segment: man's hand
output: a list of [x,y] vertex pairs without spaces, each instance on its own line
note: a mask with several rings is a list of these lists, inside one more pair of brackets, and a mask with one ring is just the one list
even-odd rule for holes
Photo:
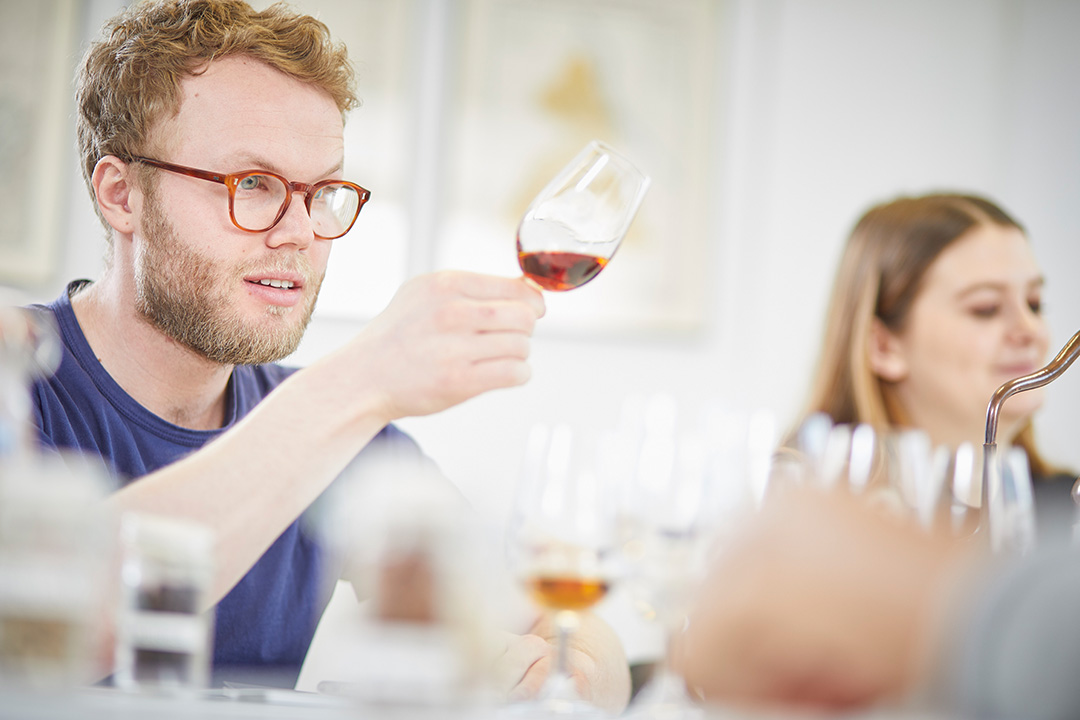
[[962,570],[974,562],[974,549],[951,538],[931,535],[851,495],[799,490],[775,499],[727,551],[702,589],[676,656],[689,685],[709,700],[752,707],[805,708],[833,711],[861,707],[902,696],[928,678],[944,608],[968,574]]
[[331,362],[346,362],[360,375],[359,379],[376,393],[375,408],[388,421],[438,412],[489,390],[521,385],[531,377],[527,361],[534,324],[546,311],[541,293],[521,278],[506,278],[456,271],[444,271],[414,278],[404,284],[387,307],[355,340],[333,356]]
[[[628,664],[620,642],[608,625],[594,615],[582,613],[580,627],[572,636],[568,655],[570,674],[576,691],[582,699],[612,713],[617,713],[624,709],[629,701],[630,683]],[[506,647],[494,664],[494,674],[497,690],[505,694],[509,702],[518,702],[535,698],[555,667],[556,651],[554,644],[555,629],[549,619],[541,618],[531,629],[530,635],[507,635]]]

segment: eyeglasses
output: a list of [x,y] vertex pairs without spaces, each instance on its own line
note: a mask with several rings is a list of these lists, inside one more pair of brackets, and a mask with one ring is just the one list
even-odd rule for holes
[[231,174],[215,173],[134,155],[131,160],[171,172],[223,184],[228,188],[230,218],[236,227],[249,232],[265,232],[274,227],[284,216],[290,204],[293,193],[302,191],[315,236],[322,239],[335,239],[344,235],[350,230],[363,206],[370,197],[370,192],[357,184],[341,180],[326,180],[313,184],[294,182],[272,172],[261,170],[252,170]]

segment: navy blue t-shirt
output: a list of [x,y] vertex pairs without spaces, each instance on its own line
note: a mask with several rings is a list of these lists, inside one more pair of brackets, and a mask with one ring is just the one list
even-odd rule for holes
[[[35,418],[44,447],[87,451],[101,457],[112,469],[122,485],[170,464],[204,445],[238,422],[295,370],[274,364],[235,367],[226,390],[225,424],[221,430],[192,430],[169,423],[137,403],[107,373],[91,349],[75,317],[68,295],[86,281],[73,282],[56,302],[36,308],[54,313],[63,343],[63,356],[56,374],[35,384],[33,390]],[[311,528],[302,517],[291,524],[216,608],[213,668],[216,683],[233,677],[251,680],[253,672],[266,682],[292,686],[341,570]],[[375,447],[407,460],[426,462],[414,440],[393,426],[384,428],[365,450]]]

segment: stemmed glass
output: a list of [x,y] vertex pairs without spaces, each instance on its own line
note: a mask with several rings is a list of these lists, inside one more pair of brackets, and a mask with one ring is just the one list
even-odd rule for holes
[[526,451],[516,505],[507,536],[510,566],[536,603],[553,614],[557,632],[556,665],[534,701],[513,706],[514,713],[530,716],[564,715],[604,717],[603,711],[580,698],[571,679],[568,657],[570,638],[579,624],[579,614],[602,600],[619,574],[613,491],[612,455],[614,448],[607,433],[591,448],[565,424],[552,428],[539,424],[532,429]]
[[631,506],[636,532],[626,540],[627,547],[634,550],[633,568],[628,579],[631,595],[640,609],[661,627],[665,652],[627,713],[627,717],[638,719],[655,718],[685,719],[699,717],[701,713],[687,694],[685,681],[672,665],[671,645],[684,628],[692,595],[703,575],[711,528],[707,522],[708,467],[706,449],[699,435],[686,433],[659,438],[647,438],[647,443],[667,456],[668,465],[664,468],[653,466],[647,477],[638,477]]
[[517,232],[517,247],[519,263],[524,274],[545,290],[564,291],[579,287],[596,277],[616,252],[632,221],[650,184],[650,179],[621,154],[599,140],[593,140],[547,184],[532,202],[524,215]]

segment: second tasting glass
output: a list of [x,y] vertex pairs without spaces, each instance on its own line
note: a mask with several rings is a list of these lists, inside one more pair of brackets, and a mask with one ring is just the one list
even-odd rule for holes
[[609,471],[612,445],[604,437],[592,447],[563,424],[552,428],[537,424],[530,433],[516,505],[507,536],[510,566],[535,602],[552,615],[557,632],[556,665],[534,701],[515,706],[513,711],[531,717],[571,715],[577,717],[604,717],[603,711],[578,697],[568,664],[569,640],[579,624],[579,613],[589,609],[602,600],[619,573],[612,484],[616,480]]
[[611,259],[626,233],[650,184],[650,179],[623,156],[602,142],[594,140],[557,174],[530,204],[518,228],[517,245],[519,263],[524,274],[545,290],[564,291],[578,287],[595,278]]

